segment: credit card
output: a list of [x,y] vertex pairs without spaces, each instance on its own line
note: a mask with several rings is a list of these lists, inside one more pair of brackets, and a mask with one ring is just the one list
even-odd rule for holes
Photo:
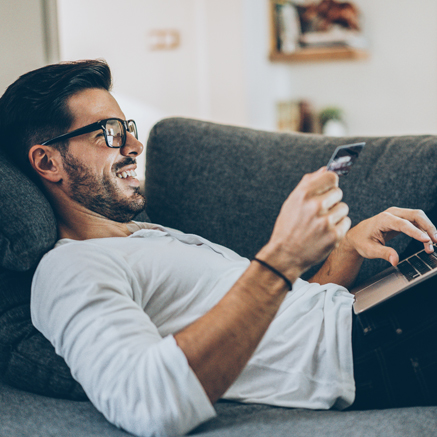
[[363,141],[362,143],[358,143],[340,146],[337,147],[327,165],[327,170],[336,172],[339,176],[343,176],[348,174],[353,164],[354,164],[358,157],[365,144]]

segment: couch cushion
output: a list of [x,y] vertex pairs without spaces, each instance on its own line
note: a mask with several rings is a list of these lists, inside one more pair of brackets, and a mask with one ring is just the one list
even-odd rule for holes
[[45,252],[54,245],[57,237],[56,224],[52,210],[47,200],[35,185],[4,157],[0,154],[0,202],[1,206],[0,211],[0,265],[5,268],[20,271],[25,271],[34,266]]
[[259,437],[263,436],[288,437],[306,437],[310,436],[325,437],[356,436],[377,437],[396,437],[427,436],[435,435],[435,428],[437,424],[437,407],[421,407],[398,409],[355,411],[319,411],[298,409],[276,408],[265,405],[241,404],[226,402],[220,402],[215,405],[218,416],[202,425],[189,435],[195,436],[222,437]]
[[[353,411],[344,412],[334,411],[315,411],[272,407],[264,405],[242,404],[227,402],[218,402],[215,406],[218,416],[202,425],[189,434],[199,437],[264,437],[268,436],[281,437],[305,437],[309,436],[326,437],[350,436],[386,437],[434,436],[437,425],[437,407],[423,407],[383,410]],[[52,399],[17,390],[0,383],[0,409],[1,413],[0,436],[19,437],[25,436],[40,437],[54,436],[59,437],[114,437],[131,435],[110,424],[93,406],[90,402],[74,402],[66,400]]]
[[36,437],[47,437],[51,436],[62,437],[105,437],[132,436],[110,424],[93,406],[90,402],[76,402],[69,400],[51,398],[15,389],[0,382],[0,436],[17,437],[29,436]]
[[[347,138],[331,138],[319,135],[273,133],[179,118],[162,120],[151,131],[147,148],[146,193],[148,200],[147,211],[152,221],[188,232],[196,233],[233,249],[242,255],[251,258],[268,241],[281,205],[305,173],[314,171],[326,163],[336,146],[365,140],[367,144],[349,175],[339,181],[344,193],[344,201],[348,203],[353,224],[393,206],[431,210],[437,201],[437,136],[425,136],[370,138],[361,137]],[[384,260],[364,262],[358,282],[388,265]],[[402,253],[409,241],[408,237],[398,237],[389,244]],[[315,272],[316,267],[306,274],[306,278]]]

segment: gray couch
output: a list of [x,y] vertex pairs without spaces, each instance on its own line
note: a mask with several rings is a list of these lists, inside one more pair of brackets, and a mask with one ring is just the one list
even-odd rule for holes
[[[425,136],[386,138],[331,138],[309,135],[269,133],[184,119],[167,119],[157,124],[151,132],[147,150],[146,192],[148,199],[147,212],[151,221],[192,233],[197,233],[215,242],[228,246],[244,256],[252,257],[267,241],[282,203],[303,175],[325,164],[336,145],[365,140],[367,144],[350,175],[341,179],[340,184],[354,224],[393,205],[434,212],[437,201],[437,137]],[[0,156],[0,436],[115,436],[128,434],[111,425],[94,409],[60,357],[56,356],[52,347],[31,325],[29,313],[29,287],[33,270],[40,257],[53,245],[56,239],[56,228],[52,211],[37,187],[23,176],[4,156]],[[348,412],[295,410],[258,405],[248,405],[219,401],[215,406],[219,416],[193,431],[192,435],[243,436],[265,435],[284,436],[390,436],[435,435],[437,427],[437,407],[396,408],[385,410]],[[370,261],[365,263],[358,279],[360,281],[385,267],[385,261]],[[411,241],[401,236],[391,244],[402,253]],[[317,266],[305,275],[312,275]]]

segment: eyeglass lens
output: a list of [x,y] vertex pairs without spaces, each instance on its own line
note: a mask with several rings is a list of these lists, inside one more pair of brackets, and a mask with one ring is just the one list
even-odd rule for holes
[[128,131],[134,135],[137,140],[138,138],[138,133],[137,129],[136,124],[133,120],[128,120],[127,125],[128,123]]
[[124,128],[121,123],[117,120],[107,120],[105,126],[106,136],[106,140],[109,147],[122,147],[124,142],[124,137],[125,135]]
[[[106,133],[106,140],[109,147],[119,148],[124,146],[126,133],[124,124],[115,119],[111,119],[106,121],[105,129]],[[136,126],[134,121],[130,120],[127,123],[128,132],[132,133],[137,139],[138,137]]]

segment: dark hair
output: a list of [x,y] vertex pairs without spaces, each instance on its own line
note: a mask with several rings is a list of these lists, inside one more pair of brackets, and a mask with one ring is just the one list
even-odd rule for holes
[[[4,152],[20,169],[33,178],[35,176],[28,159],[28,152],[32,146],[67,132],[73,122],[73,118],[69,111],[67,103],[69,97],[85,89],[98,88],[110,91],[112,84],[110,68],[105,61],[97,60],[83,60],[85,61],[66,62],[50,65],[34,70],[23,75],[10,85],[0,99],[0,147]],[[69,141],[57,143],[53,145],[63,152],[67,150]]]

